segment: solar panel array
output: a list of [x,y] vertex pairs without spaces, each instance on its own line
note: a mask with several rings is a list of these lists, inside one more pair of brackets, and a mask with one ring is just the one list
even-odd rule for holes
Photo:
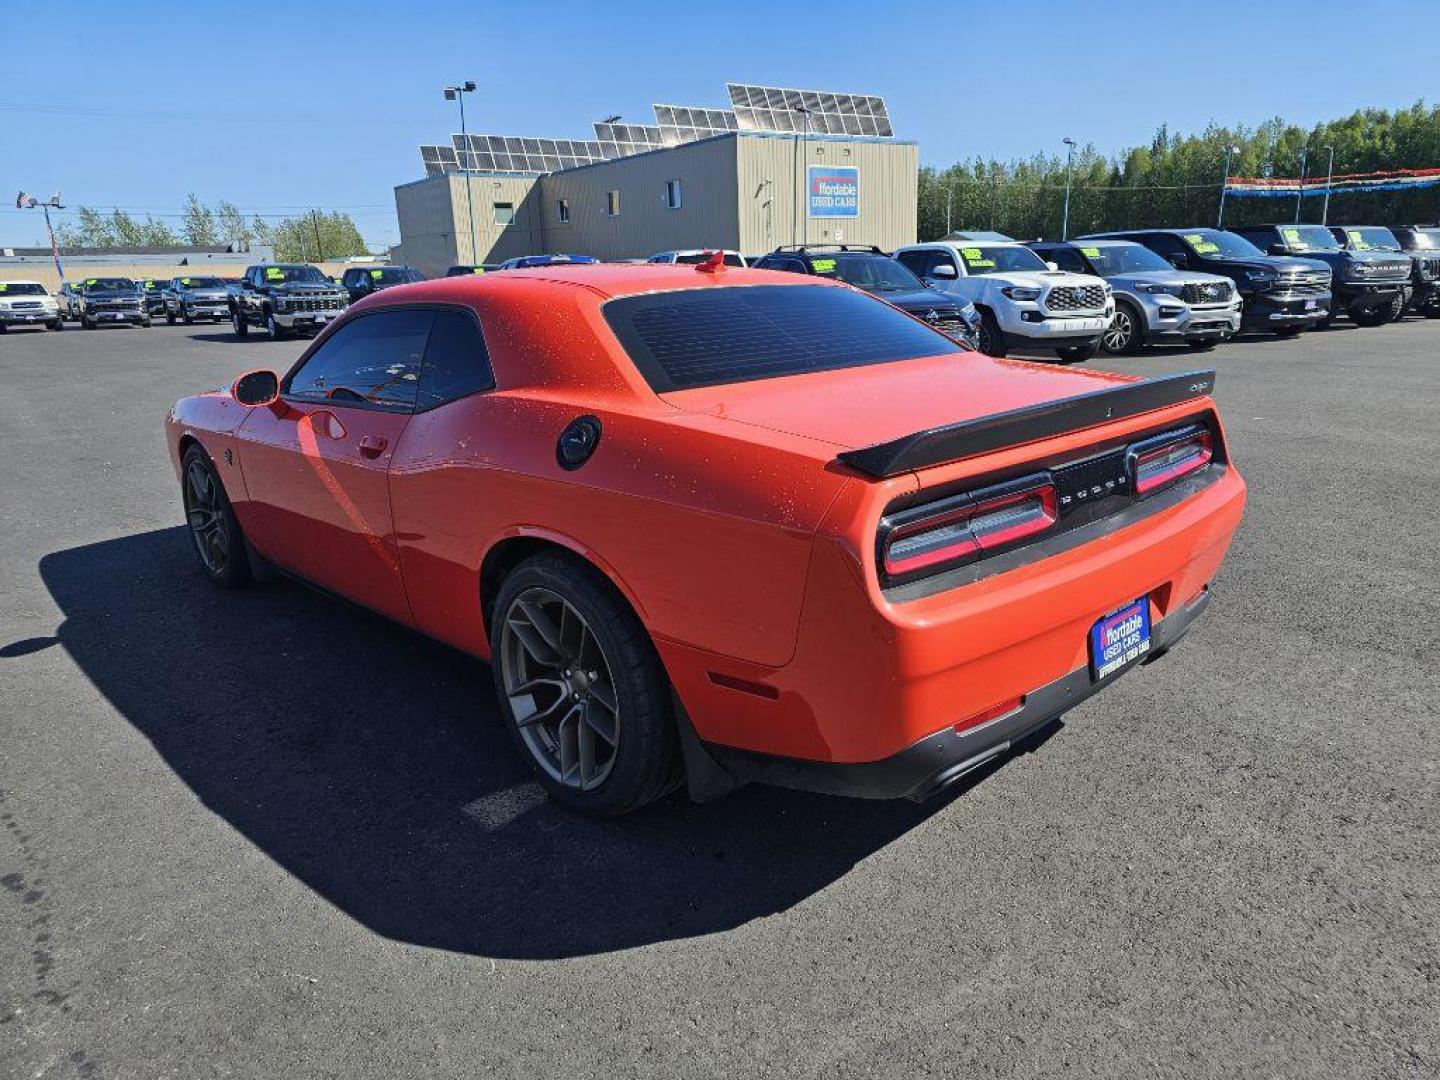
[[489,135],[452,136],[452,146],[420,146],[427,177],[457,171],[545,173],[641,153],[735,131],[794,132],[856,136],[894,137],[884,99],[873,96],[774,88],[745,84],[726,84],[734,110],[655,104],[656,126],[595,122],[595,140],[571,140]]
[[654,108],[658,126],[664,145],[672,146],[738,130],[737,116],[728,110],[699,107],[690,107],[656,104]]
[[806,110],[809,114],[808,131],[813,133],[859,136],[894,137],[884,100],[876,96],[859,95],[765,87],[746,84],[726,84],[740,130],[783,132],[807,131]]
[[655,126],[630,124],[595,122],[594,127],[596,137],[607,159],[626,156],[657,148],[667,144],[663,142],[661,129]]

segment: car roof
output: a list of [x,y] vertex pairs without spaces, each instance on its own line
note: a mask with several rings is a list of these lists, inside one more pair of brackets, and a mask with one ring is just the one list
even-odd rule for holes
[[0,284],[9,285],[39,285],[43,288],[43,283],[37,280],[27,279],[4,279]]

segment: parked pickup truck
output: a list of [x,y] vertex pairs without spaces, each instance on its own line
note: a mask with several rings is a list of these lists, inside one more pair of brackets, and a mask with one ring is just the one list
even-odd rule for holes
[[1242,298],[1242,330],[1267,331],[1290,337],[1325,321],[1331,301],[1331,273],[1327,264],[1307,259],[1270,256],[1233,232],[1204,228],[1131,230],[1078,237],[1076,244],[1103,239],[1133,240],[1156,252],[1178,269],[1217,274],[1231,279]]
[[344,310],[349,303],[347,291],[335,284],[316,267],[308,264],[270,264],[247,267],[245,275],[229,295],[229,312],[235,334],[240,338],[247,337],[251,327],[263,328],[270,339],[279,340],[293,332],[318,330]]
[[1075,243],[1033,242],[1026,245],[1060,269],[1102,277],[1113,289],[1116,308],[1114,319],[1102,339],[1102,350],[1114,354],[1133,353],[1148,344],[1185,344],[1194,349],[1208,349],[1238,333],[1241,321],[1240,298],[1229,278],[1213,274],[1178,270],[1152,250],[1132,241],[1096,240]]
[[1015,348],[1052,348],[1061,361],[1078,362],[1094,356],[1115,312],[1110,286],[1097,277],[1058,270],[1022,244],[1013,242],[943,241],[905,246],[894,252],[894,258],[921,279],[951,297],[972,302],[981,314],[977,347],[988,355],[1002,357]]
[[1325,226],[1310,224],[1279,224],[1242,227],[1232,230],[1270,255],[1303,257],[1326,263],[1332,270],[1332,304],[1324,324],[1345,313],[1359,326],[1376,326],[1399,317],[1403,310],[1411,272],[1411,259],[1398,253],[1347,250]]
[[163,293],[165,304],[165,316],[168,324],[173,325],[178,319],[188,325],[199,319],[222,321],[230,317],[229,294],[225,281],[217,276],[198,276],[172,277]]
[[137,326],[150,327],[153,321],[146,311],[142,291],[133,280],[123,277],[87,277],[80,282],[77,302],[77,316],[83,329],[93,330],[103,323],[126,323]]
[[349,300],[353,302],[373,293],[399,285],[421,282],[426,279],[419,272],[407,266],[385,265],[381,266],[364,266],[347,268],[342,276],[341,285],[347,292]]
[[1440,228],[1419,226],[1397,226],[1392,229],[1378,226],[1331,226],[1332,235],[1350,251],[1399,252],[1409,257],[1411,266],[1408,307],[1417,314],[1432,318],[1440,317]]

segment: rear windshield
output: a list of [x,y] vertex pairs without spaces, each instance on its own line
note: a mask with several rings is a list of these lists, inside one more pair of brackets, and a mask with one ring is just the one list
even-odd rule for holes
[[[710,253],[702,252],[678,254],[675,258],[676,264],[697,264],[706,261],[710,258]],[[726,253],[723,257],[724,265],[732,267],[743,267],[745,264],[738,254],[732,253]]]
[[768,285],[693,289],[616,298],[604,305],[605,316],[633,362],[657,393],[877,364],[965,351],[948,337],[868,295],[847,289],[820,285]]

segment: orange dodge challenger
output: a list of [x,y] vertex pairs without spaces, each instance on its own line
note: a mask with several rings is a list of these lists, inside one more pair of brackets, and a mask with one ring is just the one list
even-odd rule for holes
[[249,372],[227,389],[182,399],[167,416],[167,432],[195,548],[206,575],[224,587],[277,571],[310,582],[490,662],[503,715],[519,750],[553,798],[584,813],[622,815],[685,783],[694,798],[714,797],[749,779],[850,796],[921,798],[944,787],[1134,667],[1169,650],[1198,616],[1242,514],[1246,486],[1228,457],[1207,371],[1148,379],[987,358],[865,292],[811,277],[726,267],[713,260],[700,265],[558,266],[395,287],[353,304],[284,374]]

